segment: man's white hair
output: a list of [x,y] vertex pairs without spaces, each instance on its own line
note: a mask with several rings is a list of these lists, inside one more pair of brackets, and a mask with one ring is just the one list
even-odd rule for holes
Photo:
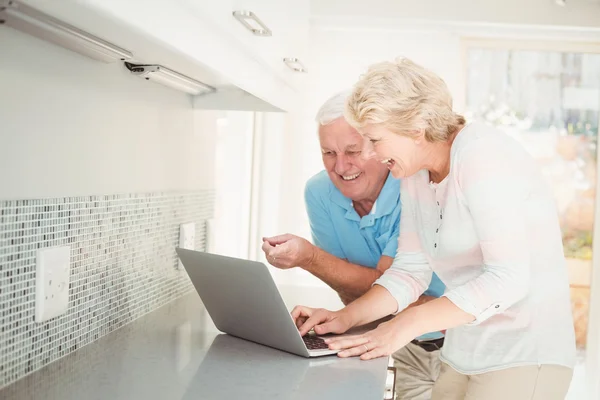
[[352,93],[352,89],[346,89],[346,90],[339,92],[328,99],[320,108],[317,113],[315,118],[316,122],[320,125],[326,125],[331,123],[341,117],[344,117],[344,111],[346,104],[346,102]]

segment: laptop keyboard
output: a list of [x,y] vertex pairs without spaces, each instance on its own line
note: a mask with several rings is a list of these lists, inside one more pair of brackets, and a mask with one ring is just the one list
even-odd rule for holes
[[324,340],[316,336],[310,335],[305,335],[304,337],[303,335],[303,340],[308,350],[319,350],[328,349],[328,344],[325,343]]

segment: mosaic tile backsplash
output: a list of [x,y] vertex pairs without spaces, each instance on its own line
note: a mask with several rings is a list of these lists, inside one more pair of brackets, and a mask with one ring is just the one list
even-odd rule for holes
[[[194,289],[184,269],[179,269],[175,249],[179,242],[179,224],[189,222],[196,223],[196,249],[205,249],[206,221],[213,216],[214,194],[211,190],[180,193],[156,193],[74,197],[49,199],[0,201],[0,388],[93,341],[176,298]],[[36,253],[39,248],[70,245],[71,253],[68,313],[42,323],[35,323],[35,303]]]

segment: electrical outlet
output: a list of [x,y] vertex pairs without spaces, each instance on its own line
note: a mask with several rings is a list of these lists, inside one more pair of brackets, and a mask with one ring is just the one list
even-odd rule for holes
[[[195,223],[188,223],[184,224],[180,224],[179,248],[194,250],[195,248]],[[183,268],[183,264],[179,260],[178,265],[180,269]]]
[[41,249],[37,251],[36,264],[36,291],[35,314],[35,321],[39,323],[43,322],[63,314],[68,310],[70,263],[70,246],[59,247]]

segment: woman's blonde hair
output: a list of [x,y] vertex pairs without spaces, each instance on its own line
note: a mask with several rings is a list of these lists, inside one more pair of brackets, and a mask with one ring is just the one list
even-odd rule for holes
[[406,58],[399,58],[394,61],[387,61],[372,65],[356,84],[346,103],[345,117],[349,124],[360,132],[367,124],[380,124],[394,133],[412,137],[418,132],[424,131],[425,139],[431,142],[446,141],[457,128],[465,123],[465,119],[452,110],[452,97],[444,81],[434,73]]

